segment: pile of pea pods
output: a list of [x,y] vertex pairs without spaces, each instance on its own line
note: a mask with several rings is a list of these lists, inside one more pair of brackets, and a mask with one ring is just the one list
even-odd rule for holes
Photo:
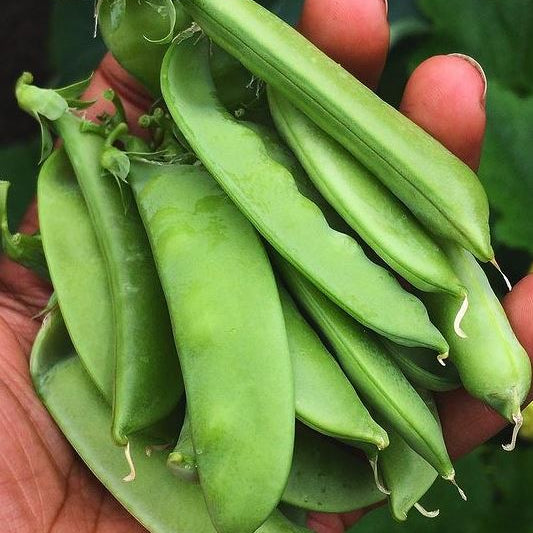
[[[432,393],[462,387],[514,424],[512,450],[522,418],[521,407],[530,389],[531,366],[478,262],[497,264],[490,244],[488,199],[475,174],[434,139],[383,101],[284,22],[252,0],[166,0],[156,11],[152,2],[100,0],[97,22],[109,50],[160,100],[139,122],[151,133],[149,142],[130,133],[121,102],[110,89],[105,95],[116,109],[94,124],[84,119],[84,110],[93,105],[80,97],[89,81],[56,90],[37,88],[30,74],[22,75],[15,90],[20,107],[38,119],[43,133],[43,160],[38,181],[39,236],[11,235],[3,222],[5,252],[52,281],[54,292],[32,352],[31,373],[37,393],[79,455],[120,502],[150,531],[186,533],[266,533],[303,532],[307,511],[345,512],[387,500],[394,519],[405,520],[412,507],[429,517],[439,514],[418,503],[439,476],[455,485],[455,473],[445,445]],[[0,211],[4,213],[8,183],[0,183]],[[62,140],[53,151],[53,134]]]

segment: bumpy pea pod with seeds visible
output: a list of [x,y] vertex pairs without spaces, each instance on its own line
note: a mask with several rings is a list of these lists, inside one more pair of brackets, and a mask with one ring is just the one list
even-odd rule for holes
[[380,416],[385,420],[422,456],[436,469],[443,478],[455,483],[455,473],[447,452],[440,427],[424,402],[402,373],[398,366],[390,358],[382,344],[373,335],[358,324],[319,291],[287,262],[274,252],[271,257],[294,297],[307,312],[323,335],[327,338],[344,370],[356,389]]
[[385,269],[371,262],[351,237],[332,230],[319,208],[300,193],[290,172],[270,156],[260,135],[234,119],[225,109],[217,97],[209,65],[209,43],[205,40],[190,39],[171,45],[165,57],[161,74],[162,90],[165,100],[176,123],[199,158],[230,197],[264,237],[289,261],[338,304],[361,323],[403,345],[429,347],[443,354],[447,353],[447,345],[438,330],[430,323],[425,309],[419,300],[403,290],[395,278]]
[[494,260],[494,254],[490,242],[488,201],[482,186],[472,170],[426,132],[381,99],[293,28],[252,0],[182,0],[182,5],[213,41],[240,60],[251,72],[271,85],[300,109],[321,128],[339,142],[393,192],[431,232],[461,244],[483,261]]
[[448,323],[453,313],[453,306],[457,306],[457,299],[447,295],[428,294],[423,297],[434,321],[440,327],[450,343],[450,359],[457,369],[463,385],[468,392],[494,409],[515,426],[511,443],[504,448],[510,450],[514,448],[516,436],[522,423],[521,405],[525,400],[531,386],[531,365],[528,355],[517,339],[509,323],[504,310],[492,289],[483,270],[469,252],[453,244],[446,244],[445,250],[459,278],[468,291],[471,309],[466,315],[463,322],[463,328],[466,338],[457,337]]

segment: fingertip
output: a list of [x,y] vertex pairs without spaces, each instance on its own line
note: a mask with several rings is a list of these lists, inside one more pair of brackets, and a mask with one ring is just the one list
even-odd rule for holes
[[387,0],[360,0],[356,2],[349,0],[306,0],[298,27],[301,32],[320,49],[371,88],[376,87],[386,60],[389,43],[389,27],[387,19]]
[[344,533],[345,527],[340,515],[338,514],[328,513],[308,512],[307,526],[316,533]]
[[419,65],[412,74],[406,86],[400,108],[403,113],[437,139],[454,154],[475,170],[479,165],[486,122],[485,106],[486,78],[479,64],[469,57],[459,54],[431,57]]
[[533,273],[524,278],[513,287],[512,291],[507,294],[503,301],[503,305],[509,319],[511,325],[519,341],[531,357],[533,357]]

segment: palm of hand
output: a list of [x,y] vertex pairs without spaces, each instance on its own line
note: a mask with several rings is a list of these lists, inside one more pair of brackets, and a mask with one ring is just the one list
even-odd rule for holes
[[29,532],[54,531],[89,531],[101,533],[140,532],[145,531],[120,505],[92,475],[65,440],[34,392],[28,372],[28,360],[32,344],[41,322],[33,317],[45,306],[50,293],[50,288],[30,273],[3,258],[0,263],[0,428],[2,435],[0,442],[1,471],[0,482],[0,520],[6,531]]

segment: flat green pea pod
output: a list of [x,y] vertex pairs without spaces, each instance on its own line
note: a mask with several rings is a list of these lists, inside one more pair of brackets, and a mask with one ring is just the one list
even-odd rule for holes
[[374,504],[384,499],[384,494],[377,488],[372,470],[366,461],[351,448],[322,435],[302,425],[297,425],[294,454],[290,477],[282,499],[287,503],[306,510],[325,512],[348,512]]
[[[123,506],[145,527],[153,533],[217,533],[211,522],[200,487],[177,478],[168,472],[164,454],[145,455],[144,450],[154,443],[154,436],[148,432],[140,432],[130,437],[131,448],[137,459],[138,483],[123,483],[120,479],[123,468],[123,454],[114,447],[109,428],[112,416],[111,409],[85,372],[70,341],[59,311],[55,311],[47,316],[34,344],[30,364],[31,376],[38,395],[68,440],[90,469]],[[307,530],[290,523],[276,510],[261,527],[257,533],[302,533]],[[176,428],[172,424],[166,430],[170,437]]]
[[183,373],[199,477],[211,517],[219,532],[242,533],[255,531],[271,513],[281,498],[290,470],[294,437],[294,383],[285,326],[275,280],[267,255],[255,230],[205,170],[199,166],[159,165],[139,162],[134,164],[129,178],[146,228],[172,318],[176,343]]
[[436,469],[443,478],[454,483],[455,473],[447,452],[440,427],[424,402],[390,357],[381,343],[373,335],[358,324],[319,291],[287,262],[278,256],[273,255],[274,262],[293,295],[329,342],[346,374],[366,402],[422,456]]
[[49,274],[42,247],[41,234],[29,235],[20,233],[12,234],[9,229],[7,207],[7,199],[10,183],[6,181],[0,181],[0,251],[2,251],[13,261],[35,272],[44,279],[49,279]]
[[449,364],[442,366],[433,356],[432,352],[426,349],[420,348],[407,348],[383,339],[382,341],[387,349],[388,352],[408,379],[416,386],[431,391],[440,392],[454,390],[462,386],[460,378],[456,368],[453,364]]
[[429,321],[426,310],[419,300],[403,290],[395,278],[385,269],[371,262],[364,254],[361,248],[351,237],[332,230],[318,207],[300,193],[290,172],[270,156],[261,136],[247,126],[240,123],[226,111],[218,99],[209,68],[207,40],[188,39],[179,44],[174,43],[166,54],[162,69],[162,92],[174,120],[199,158],[230,197],[272,246],[339,305],[360,322],[399,343],[411,346],[419,345],[431,348],[443,354],[447,353],[447,345],[439,332]]
[[[418,502],[433,484],[438,475],[436,471],[429,463],[413,450],[408,445],[395,431],[388,427],[388,431],[390,438],[390,446],[380,454],[380,469],[383,475],[385,484],[390,492],[389,505],[392,515],[396,520],[405,521],[409,510],[413,507],[426,517],[433,518],[438,515],[439,511],[427,511]],[[426,403],[438,422],[439,420],[436,405],[431,395],[425,391],[419,390],[419,393]]]
[[73,170],[63,147],[52,154],[42,166],[38,180],[38,198],[39,220],[43,244],[52,280],[66,325],[84,367],[108,402],[112,402],[115,360],[114,347],[115,332],[111,296],[105,261],[100,249],[87,207]]
[[267,92],[271,111],[278,130],[299,160],[310,178],[323,196],[358,234],[387,264],[418,289],[431,292],[445,292],[464,298],[465,292],[441,248],[403,204],[342,146],[328,135],[277,91],[269,87]]
[[174,408],[183,392],[183,387],[167,309],[148,241],[131,192],[126,186],[120,189],[114,179],[101,168],[101,157],[105,147],[105,140],[96,133],[81,133],[82,121],[68,110],[68,102],[56,91],[31,86],[31,76],[24,74],[17,83],[16,92],[20,107],[34,115],[42,115],[51,122],[62,139],[87,206],[105,263],[111,292],[115,330],[115,368],[112,434],[117,444],[124,447],[131,469],[126,481],[134,479],[135,473],[128,446],[129,435],[166,417]]
[[283,286],[279,285],[280,297],[282,305],[293,366],[295,382],[295,402],[297,418],[308,426],[323,434],[345,441],[352,442],[356,447],[358,443],[366,443],[380,450],[384,449],[388,444],[387,434],[372,418],[338,364],[319,338],[317,334],[300,313],[291,297]]
[[351,153],[395,194],[431,232],[462,245],[483,261],[494,260],[494,254],[491,246],[488,220],[489,212],[487,197],[477,177],[467,166],[422,129],[385,102],[290,26],[252,0],[182,0],[183,6],[213,41],[240,60],[250,71],[276,89]]
[[161,64],[168,45],[177,33],[187,28],[191,22],[190,18],[184,10],[179,1],[173,0],[100,0],[96,14],[103,39],[107,47],[122,66],[132,75],[136,78],[155,96],[160,94],[159,80]]
[[186,411],[181,431],[176,445],[172,453],[168,454],[167,465],[173,474],[189,482],[198,482],[197,463],[192,440],[191,430],[189,417]]
[[512,442],[504,447],[507,451],[514,449],[517,434],[522,423],[521,404],[525,401],[531,385],[531,365],[528,355],[517,339],[498,299],[492,290],[484,272],[469,252],[453,244],[449,244],[444,248],[459,278],[467,289],[470,308],[463,321],[463,328],[466,338],[460,338],[453,334],[447,322],[452,314],[452,307],[458,303],[453,297],[445,295],[425,295],[424,299],[433,318],[450,342],[450,359],[457,369],[463,385],[468,392],[494,409],[506,419],[515,425]]

